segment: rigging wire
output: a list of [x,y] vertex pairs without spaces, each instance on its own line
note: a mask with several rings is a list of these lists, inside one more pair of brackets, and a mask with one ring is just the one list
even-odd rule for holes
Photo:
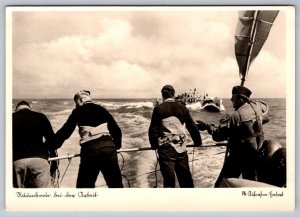
[[194,146],[192,153],[192,178],[194,175],[194,158],[195,148]]
[[158,154],[156,149],[155,152],[157,161],[156,159],[155,171],[154,169],[155,175],[155,184],[154,188],[157,188],[158,186],[157,170],[159,159]]
[[61,179],[60,184],[61,184],[66,173],[71,163],[72,159],[73,158],[68,158],[68,164]]
[[117,153],[120,154],[121,158],[122,156],[122,165],[120,169],[121,173],[121,176],[124,177],[127,182],[129,189],[131,187],[130,184],[129,180],[126,175],[122,174],[122,170],[123,170],[125,164],[125,160],[124,157],[121,152]]
[[51,176],[51,181],[54,187],[55,188],[59,188],[60,186],[60,181],[59,183],[60,175],[60,170],[57,168],[59,167],[57,167],[54,177]]
[[120,168],[121,172],[123,170],[125,162],[124,155],[123,157],[122,153],[119,152],[118,155],[119,153],[122,158],[122,166]]
[[[54,161],[49,161],[50,169],[50,181],[51,185],[55,188],[59,188],[59,182],[60,174],[59,165],[60,161],[58,160]],[[58,154],[57,150],[54,150],[54,153],[48,152],[49,153],[49,157],[48,160],[52,157],[57,157],[58,155]],[[55,165],[55,169],[53,172],[52,170]]]
[[[157,170],[158,164],[158,155],[156,149],[155,151],[156,157],[157,161],[156,159],[155,169],[156,170],[145,173],[137,175],[131,178],[141,177],[140,176],[148,175],[152,173],[155,173],[155,186],[154,184],[153,188],[157,188],[158,184],[157,172],[161,170]],[[122,171],[124,167],[125,161],[124,157],[120,152],[117,154],[120,154],[122,158],[122,165],[120,170]],[[127,179],[127,176],[123,174],[121,174],[126,180],[128,184],[129,189],[131,187],[130,182],[128,177]],[[104,185],[99,186],[97,187],[102,187],[107,186],[105,183]]]
[[123,174],[121,174],[122,178],[123,176],[127,182],[128,186],[128,188],[131,188],[129,179],[127,178],[128,177]]

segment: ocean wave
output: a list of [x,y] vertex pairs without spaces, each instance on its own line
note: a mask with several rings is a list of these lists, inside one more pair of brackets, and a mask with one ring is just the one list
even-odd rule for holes
[[153,103],[151,102],[140,102],[136,103],[128,103],[122,106],[125,106],[129,108],[139,108],[146,107],[151,108],[153,107]]
[[55,112],[45,112],[46,115],[58,115],[67,114],[71,114],[71,113],[73,109],[67,109],[63,110]]
[[124,103],[118,102],[100,102],[96,103],[99,104],[104,107],[112,109],[126,108],[130,109],[139,108],[147,107],[145,108],[153,108],[153,102],[128,102]]
[[187,108],[193,110],[197,110],[202,108],[202,107],[200,102],[196,102],[198,103],[188,104],[186,106]]

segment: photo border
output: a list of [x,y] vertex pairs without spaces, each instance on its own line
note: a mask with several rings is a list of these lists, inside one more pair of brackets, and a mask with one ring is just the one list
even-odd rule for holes
[[[4,90],[2,94],[5,95],[1,98],[7,98],[7,90],[8,89],[4,88]],[[2,66],[5,65],[5,54],[3,54],[3,58],[0,59],[4,61],[3,62]],[[294,102],[287,101],[287,103],[285,104],[289,105],[293,103]],[[4,114],[3,117],[4,117],[3,120],[6,118],[7,118],[7,114],[3,113]],[[297,123],[298,123],[297,115],[297,111],[295,115],[296,119]],[[297,148],[297,142],[298,140],[295,141],[295,145]],[[3,72],[3,76],[5,77],[5,69]],[[3,171],[3,177],[5,177],[5,171]],[[6,83],[4,83],[3,87],[7,87],[6,86]],[[2,138],[5,138],[5,134],[4,133]],[[5,155],[4,154],[3,159],[5,159]],[[288,2],[283,3],[286,5]],[[5,126],[3,126],[3,129],[6,129],[5,128]],[[297,64],[300,61],[296,61]],[[2,153],[6,153],[4,150]],[[219,217],[219,215],[221,213],[217,213]],[[4,147],[5,145],[5,141],[3,146]],[[293,80],[292,80],[289,82],[293,82]],[[296,90],[298,88],[295,88],[295,92]],[[1,174],[2,172],[2,170],[0,170]],[[51,2],[55,2],[56,1],[51,1]],[[14,2],[18,2],[20,1],[16,1]],[[50,1],[48,1],[48,5],[49,3]],[[41,5],[40,3],[37,5]],[[2,49],[2,51],[4,50],[6,49]],[[298,85],[298,81],[297,79],[297,83]],[[297,162],[297,158],[296,156],[296,160]],[[6,9],[1,8],[4,10]],[[0,133],[4,132],[4,130],[3,131]],[[5,192],[5,188],[4,191],[2,192]],[[25,1],[24,1],[22,2],[27,2]],[[79,1],[75,2],[78,3],[78,2]],[[6,23],[4,22],[3,22],[1,23]],[[285,82],[288,83],[288,82],[289,81]],[[294,126],[296,124],[295,122]],[[295,164],[298,165],[298,164],[299,163]],[[1,181],[0,184],[2,184]],[[11,0],[10,3],[12,2]],[[89,2],[87,1],[86,1],[85,2]],[[297,12],[296,15],[297,17]],[[85,3],[87,4],[89,3]],[[4,30],[4,28],[2,29]],[[2,31],[4,32],[6,31]],[[3,66],[2,68],[4,68]],[[294,103],[296,103],[295,101]],[[2,110],[0,111],[2,112]],[[177,211],[176,213],[178,213]],[[297,49],[298,51],[298,48]],[[5,82],[5,79],[4,80]],[[288,129],[288,126],[287,127]],[[287,138],[288,140],[288,137]],[[288,144],[288,141],[287,142]],[[179,212],[180,214],[180,211]]]

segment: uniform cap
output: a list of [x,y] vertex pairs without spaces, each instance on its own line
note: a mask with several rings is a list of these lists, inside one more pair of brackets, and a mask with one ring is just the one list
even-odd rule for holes
[[239,95],[246,96],[248,98],[250,98],[250,96],[252,93],[249,89],[243,86],[234,86],[232,90],[232,95],[237,94],[235,95]]
[[86,90],[80,90],[80,91],[76,93],[74,97],[74,101],[76,101],[80,98],[82,98],[86,96],[90,96],[90,91]]

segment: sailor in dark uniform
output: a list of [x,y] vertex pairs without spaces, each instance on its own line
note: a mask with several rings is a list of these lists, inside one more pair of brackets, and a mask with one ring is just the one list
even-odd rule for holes
[[186,149],[186,142],[185,127],[189,132],[195,145],[201,147],[202,143],[200,134],[187,108],[181,103],[176,102],[174,98],[175,91],[172,85],[165,85],[161,91],[163,99],[163,102],[154,108],[148,134],[152,150],[158,150],[160,168],[164,181],[164,187],[175,187],[175,172],[180,186],[181,187],[186,188],[190,188],[194,187],[193,181],[189,167],[188,157]]
[[39,188],[52,187],[51,178],[56,170],[57,168],[57,161],[52,161],[50,165],[47,158],[52,157],[56,157],[56,153],[54,143],[54,134],[51,123],[45,115],[39,112],[33,111],[31,107],[27,101],[20,101],[16,107],[16,112],[12,113],[13,141],[13,186],[17,188]]
[[69,138],[77,126],[79,128],[81,152],[80,154],[81,158],[76,187],[79,188],[94,188],[99,172],[101,171],[109,188],[121,188],[123,187],[121,174],[118,162],[117,153],[117,149],[121,149],[121,143],[122,133],[117,123],[108,111],[101,106],[96,104],[91,101],[90,92],[85,90],[80,90],[74,97],[76,107],[72,112],[68,119],[61,129],[56,134],[56,138],[58,146],[61,146],[64,141]]
[[235,112],[230,115],[225,115],[225,117],[220,120],[220,125],[216,127],[213,125],[198,121],[197,124],[199,130],[207,130],[212,136],[215,141],[221,141],[228,140],[228,155],[225,160],[223,167],[215,184],[215,187],[219,187],[220,182],[225,178],[237,178],[242,174],[243,179],[256,180],[257,154],[258,149],[262,146],[264,139],[264,135],[262,125],[264,121],[269,121],[266,115],[267,109],[267,105],[259,101],[251,101],[249,100],[251,92],[248,88],[241,86],[235,86],[232,90],[232,97],[231,99]]

